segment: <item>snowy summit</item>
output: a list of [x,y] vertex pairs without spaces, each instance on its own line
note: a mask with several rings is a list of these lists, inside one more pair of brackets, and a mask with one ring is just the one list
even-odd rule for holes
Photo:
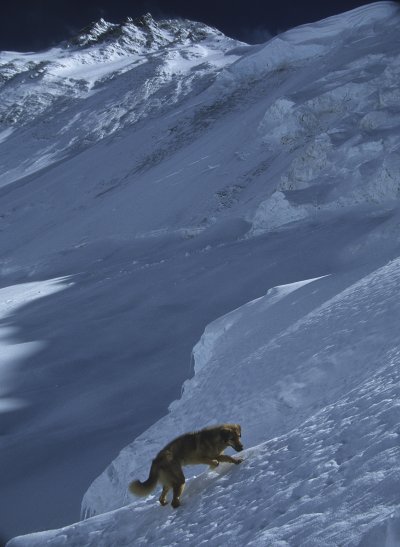
[[[400,312],[400,91],[400,8],[396,2],[379,2],[285,32],[256,47],[240,43],[203,24],[182,20],[155,21],[150,15],[118,25],[100,20],[60,46],[38,53],[0,53],[0,246],[1,441],[0,447],[1,535],[10,540],[6,547],[211,545],[391,547],[400,546],[400,345],[398,331]],[[239,466],[222,463],[213,470],[197,466],[185,468],[187,480],[179,509],[158,505],[159,490],[144,498],[134,498],[127,489],[131,480],[148,478],[151,461],[164,445],[181,434],[224,422],[242,425],[243,461]]]

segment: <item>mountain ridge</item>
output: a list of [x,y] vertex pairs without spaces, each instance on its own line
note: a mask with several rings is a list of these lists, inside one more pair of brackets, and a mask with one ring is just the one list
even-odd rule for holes
[[205,24],[180,18],[155,20],[151,14],[148,12],[137,18],[128,17],[125,21],[119,24],[108,22],[101,18],[80,31],[76,36],[67,41],[67,45],[88,46],[105,42],[119,41],[132,52],[139,53],[138,47],[143,46],[149,51],[175,43],[182,43],[186,40],[192,42],[201,41],[213,34],[223,37],[221,32]]

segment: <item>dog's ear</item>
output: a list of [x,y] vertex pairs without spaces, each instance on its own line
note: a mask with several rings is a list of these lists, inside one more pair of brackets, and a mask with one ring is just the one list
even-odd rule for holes
[[231,438],[232,432],[227,428],[222,428],[220,432],[222,440],[225,442],[229,442],[229,441]]

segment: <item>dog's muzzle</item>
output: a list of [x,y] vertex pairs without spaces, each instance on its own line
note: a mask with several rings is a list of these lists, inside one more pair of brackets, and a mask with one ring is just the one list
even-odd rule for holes
[[236,443],[233,447],[237,452],[242,451],[244,447],[243,446],[241,443]]

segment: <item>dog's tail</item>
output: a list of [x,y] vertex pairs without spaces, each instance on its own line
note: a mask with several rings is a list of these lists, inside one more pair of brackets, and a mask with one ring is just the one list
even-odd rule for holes
[[147,496],[156,487],[158,479],[158,467],[153,460],[151,467],[149,476],[147,480],[143,482],[136,480],[132,481],[129,485],[129,491],[133,494],[139,496]]

